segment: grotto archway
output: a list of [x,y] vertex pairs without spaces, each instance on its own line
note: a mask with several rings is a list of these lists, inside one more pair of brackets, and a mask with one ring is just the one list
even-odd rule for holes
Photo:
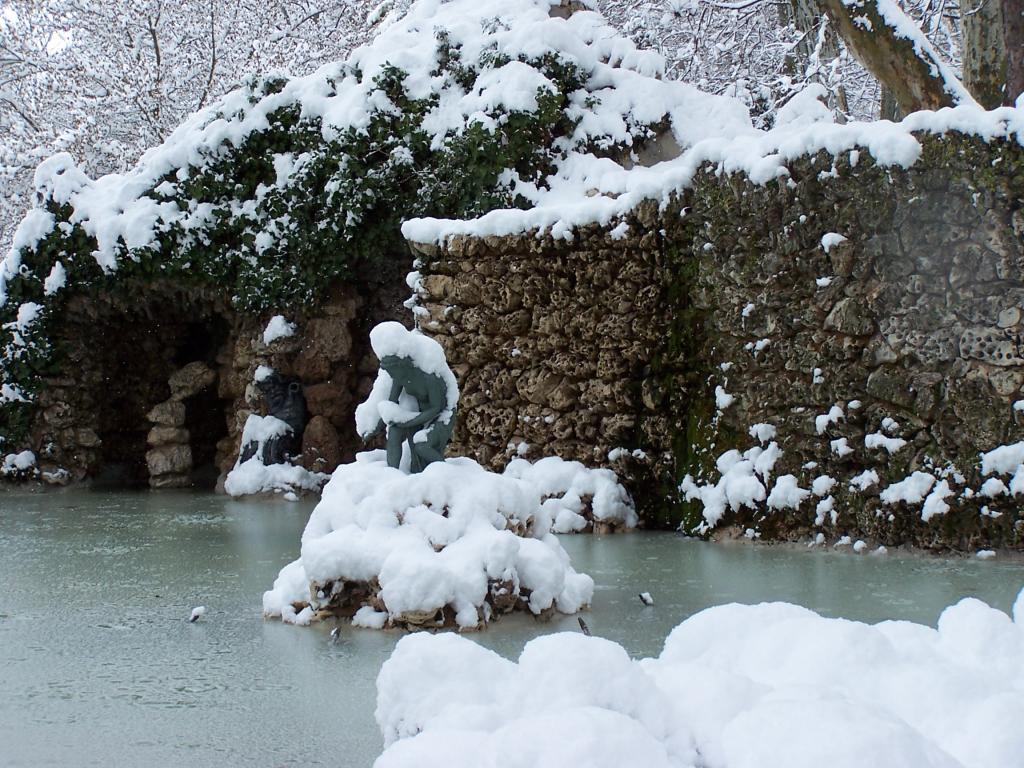
[[68,480],[90,479],[99,486],[213,487],[224,463],[236,447],[229,444],[229,421],[236,396],[223,369],[237,335],[239,318],[224,298],[211,292],[148,285],[134,290],[118,290],[115,295],[75,297],[68,302],[54,338],[58,373],[47,378],[33,428],[33,439],[43,472],[62,472]]

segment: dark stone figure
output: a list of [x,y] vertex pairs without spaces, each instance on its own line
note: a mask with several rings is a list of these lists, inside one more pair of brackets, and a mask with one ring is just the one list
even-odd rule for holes
[[[301,453],[303,433],[308,419],[308,411],[300,380],[284,377],[275,372],[255,383],[268,405],[268,414],[285,422],[292,430],[287,434],[267,440],[262,446],[261,459],[264,465],[285,463],[288,459]],[[253,440],[242,447],[240,462],[244,462],[256,454],[259,444]]]
[[410,359],[396,356],[385,356],[381,361],[381,367],[391,378],[393,382],[388,400],[397,406],[403,391],[417,400],[419,412],[415,416],[399,421],[387,421],[387,465],[399,469],[404,443],[409,446],[411,458],[410,472],[415,473],[422,471],[430,463],[443,460],[443,455],[455,425],[455,413],[451,413],[446,423],[439,417],[446,411],[448,388],[444,380],[439,376],[423,372]]

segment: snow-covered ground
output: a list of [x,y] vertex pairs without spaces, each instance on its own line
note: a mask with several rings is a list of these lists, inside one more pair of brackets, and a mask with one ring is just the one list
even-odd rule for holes
[[586,514],[610,524],[633,526],[637,520],[628,496],[608,470],[589,470],[581,464],[551,457],[535,464],[518,459],[502,474],[492,473],[466,457],[431,464],[420,474],[408,474],[388,466],[383,450],[359,454],[355,463],[342,465],[334,473],[303,534],[300,559],[284,567],[263,600],[264,614],[307,625],[321,610],[353,615],[354,624],[374,628],[455,622],[460,628],[474,628],[509,610],[522,609],[538,615],[554,610],[570,614],[589,604],[593,591],[593,579],[572,569],[568,555],[551,531],[554,526],[571,532],[587,525]]
[[869,624],[824,617],[792,604],[724,605],[701,611],[673,629],[659,657],[633,661],[622,647],[603,638],[566,633],[543,636],[528,643],[516,663],[459,636],[415,634],[402,639],[378,676],[377,718],[386,746],[374,768],[443,765],[447,768],[560,768],[567,765],[594,768],[823,768],[1021,768],[1024,758],[1024,589],[1010,616],[970,597],[943,611],[937,629],[900,620]]

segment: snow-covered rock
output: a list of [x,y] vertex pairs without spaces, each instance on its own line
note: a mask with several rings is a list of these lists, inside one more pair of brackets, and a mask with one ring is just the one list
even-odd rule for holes
[[943,611],[937,629],[899,620],[872,625],[822,617],[807,609],[784,603],[715,606],[691,617],[672,630],[659,657],[636,661],[611,640],[574,633],[551,634],[529,642],[515,663],[454,634],[417,634],[402,639],[378,676],[377,720],[386,745],[374,768],[436,765],[441,754],[446,768],[585,765],[589,768],[859,768],[870,765],[916,768],[1007,768],[1021,765],[1024,744],[1024,590],[1011,616],[968,597]]
[[503,472],[505,476],[522,479],[531,485],[543,500],[542,506],[551,517],[553,533],[568,533],[584,531],[592,528],[600,532],[635,527],[639,521],[632,501],[613,471],[606,469],[591,469],[576,461],[566,461],[558,457],[546,457],[532,463],[523,459],[513,459]]
[[25,478],[36,471],[36,456],[31,450],[25,450],[18,453],[11,453],[3,456],[0,462],[0,477]]
[[505,612],[522,608],[538,616],[554,610],[572,614],[589,604],[594,589],[591,577],[576,572],[556,537],[550,533],[555,518],[579,515],[581,494],[593,494],[594,514],[622,514],[635,523],[631,503],[610,474],[551,458],[532,465],[520,459],[504,474],[492,473],[466,457],[430,464],[419,474],[408,474],[388,466],[382,450],[358,454],[356,462],[337,468],[303,534],[300,559],[285,567],[263,599],[264,614],[302,625],[327,614],[354,616],[354,623],[366,627],[456,625],[461,628],[476,628]]
[[256,445],[254,454],[243,462],[240,457],[225,479],[224,491],[234,497],[265,493],[283,492],[288,493],[298,490],[319,491],[329,478],[328,474],[310,471],[300,466],[289,464],[263,464],[264,447],[268,442],[290,432],[291,428],[285,421],[270,415],[262,416],[252,414],[247,419],[241,439],[241,446]]

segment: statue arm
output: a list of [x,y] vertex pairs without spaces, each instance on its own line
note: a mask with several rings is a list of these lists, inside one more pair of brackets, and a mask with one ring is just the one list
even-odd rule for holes
[[400,381],[393,381],[388,400],[395,403],[398,403],[400,398],[403,387]]
[[415,417],[399,425],[403,428],[413,428],[427,425],[433,422],[442,412],[446,403],[446,388],[442,380],[438,379],[436,384],[432,381],[428,391],[428,399],[427,408],[422,411]]
[[[391,402],[398,403],[402,390],[402,386],[400,382],[394,381],[392,384],[388,399]],[[384,421],[378,414],[376,424],[372,430],[361,437],[365,441],[377,434],[386,426]]]

